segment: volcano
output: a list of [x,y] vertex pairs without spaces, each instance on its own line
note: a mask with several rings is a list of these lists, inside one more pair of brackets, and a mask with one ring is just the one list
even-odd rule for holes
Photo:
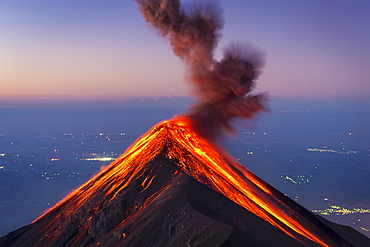
[[105,169],[74,191],[32,223],[8,234],[0,239],[0,246],[166,246],[370,246],[370,240],[351,228],[334,224],[312,213],[287,197],[238,164],[218,147],[208,142],[192,130],[191,123],[185,119],[167,120],[155,126]]

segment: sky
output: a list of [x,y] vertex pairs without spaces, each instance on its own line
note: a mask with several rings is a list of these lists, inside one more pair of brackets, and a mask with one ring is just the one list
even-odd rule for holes
[[[62,0],[0,0],[0,101],[29,100],[122,100],[134,97],[191,96],[191,90],[184,80],[185,68],[183,63],[173,55],[168,41],[160,37],[145,23],[133,1],[127,0]],[[284,97],[338,99],[342,98],[361,99],[370,99],[370,16],[367,12],[370,8],[370,1],[366,0],[313,0],[309,1],[299,0],[220,0],[224,12],[225,26],[215,55],[217,59],[221,58],[222,48],[233,41],[243,41],[251,43],[263,50],[266,54],[266,66],[262,75],[257,82],[256,92],[268,92],[271,96]]]

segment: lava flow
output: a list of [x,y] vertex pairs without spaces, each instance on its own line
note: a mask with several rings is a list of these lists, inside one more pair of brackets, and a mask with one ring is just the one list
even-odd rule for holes
[[233,130],[230,121],[236,117],[249,118],[264,110],[264,95],[251,92],[264,64],[263,55],[252,47],[234,43],[225,50],[223,58],[218,62],[213,55],[223,24],[221,13],[213,1],[197,2],[194,8],[182,4],[181,0],[134,0],[146,21],[162,35],[169,39],[175,55],[184,61],[187,67],[187,79],[193,86],[198,101],[185,115],[156,125],[106,168],[70,194],[32,223],[0,238],[0,246],[14,247],[29,246],[148,246],[156,247],[169,246],[356,246],[370,246],[369,240],[350,230],[326,221],[314,215],[248,171],[212,142],[222,130]]
[[[42,229],[27,240],[35,246],[41,246],[46,243],[53,245],[65,233],[72,223],[76,232],[69,239],[70,246],[80,246],[91,233],[93,222],[100,218],[99,214],[111,204],[115,204],[124,197],[128,204],[122,210],[123,216],[114,224],[120,227],[138,223],[130,220],[141,212],[166,190],[170,183],[180,176],[184,174],[195,179],[261,218],[295,239],[307,246],[317,246],[312,243],[314,242],[322,246],[351,246],[349,245],[337,245],[338,236],[323,231],[319,221],[306,218],[304,209],[294,210],[288,198],[248,171],[217,147],[201,138],[191,129],[191,123],[187,118],[163,121],[134,143],[128,150],[109,166],[73,192],[48,211],[33,223],[34,224],[44,221]],[[153,184],[162,179],[159,171],[162,167],[161,162],[153,162],[161,155],[172,163],[167,175],[171,178],[162,187],[158,188]],[[130,192],[132,186],[136,186],[135,195]],[[149,191],[143,198],[139,197]],[[152,162],[157,165],[148,165]],[[29,243],[25,242],[24,247]],[[126,237],[126,233],[122,233]]]

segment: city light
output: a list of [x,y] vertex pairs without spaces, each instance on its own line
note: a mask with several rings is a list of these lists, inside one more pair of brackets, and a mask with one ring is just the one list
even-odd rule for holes
[[90,161],[112,161],[116,159],[117,158],[109,157],[98,157],[96,158],[89,158],[81,159],[79,160]]
[[301,175],[299,176],[298,176],[295,178],[287,176],[281,176],[281,178],[288,180],[295,184],[304,184],[309,182],[309,179],[304,176],[305,175]]
[[370,209],[356,208],[350,209],[346,209],[346,208],[334,205],[333,205],[329,207],[331,208],[319,210],[312,210],[312,212],[317,213],[324,215],[329,215],[333,214],[338,215],[343,215],[359,213],[362,214],[366,213],[370,213]]
[[358,153],[358,151],[348,150],[345,152],[336,151],[332,149],[326,149],[312,148],[308,148],[306,149],[310,152],[319,152],[321,153],[326,152],[331,153],[346,154],[353,154]]

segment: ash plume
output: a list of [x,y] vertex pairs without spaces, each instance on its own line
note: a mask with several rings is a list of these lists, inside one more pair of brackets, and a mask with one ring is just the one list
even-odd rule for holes
[[223,50],[223,57],[219,62],[214,57],[214,51],[221,36],[223,25],[222,11],[217,1],[206,1],[182,2],[178,0],[133,0],[138,4],[138,8],[147,22],[164,37],[169,39],[174,54],[185,62],[187,69],[186,79],[193,87],[196,103],[183,115],[191,120],[193,128],[201,135],[208,139],[215,139],[221,130],[234,131],[230,122],[234,117],[249,118],[264,110],[265,95],[252,93],[256,79],[261,75],[264,64],[264,54],[252,45],[244,43],[233,43]]

